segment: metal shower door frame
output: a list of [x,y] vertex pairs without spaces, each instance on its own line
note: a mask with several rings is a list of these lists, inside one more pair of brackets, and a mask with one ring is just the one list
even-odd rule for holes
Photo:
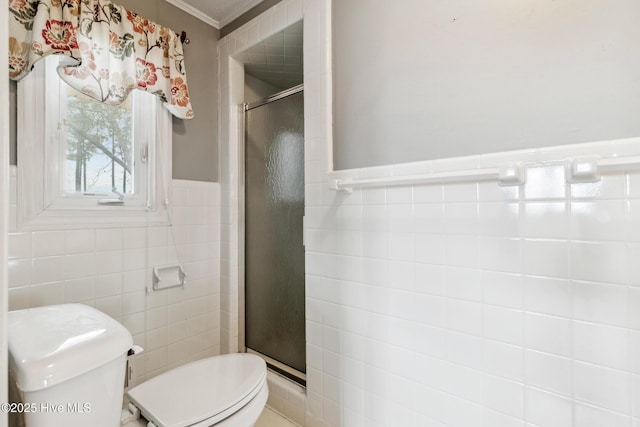
[[300,84],[272,95],[266,98],[250,103],[246,103],[238,105],[238,113],[241,118],[238,123],[241,140],[240,155],[238,160],[239,184],[238,204],[239,208],[238,216],[239,222],[238,260],[240,268],[239,273],[238,311],[239,321],[238,335],[239,351],[254,354],[263,357],[269,368],[305,387],[306,387],[306,374],[295,369],[268,356],[246,346],[246,303],[245,299],[246,277],[245,273],[246,261],[245,257],[246,227],[246,203],[245,199],[246,187],[246,137],[247,113],[251,110],[277,101],[304,91],[304,84]]

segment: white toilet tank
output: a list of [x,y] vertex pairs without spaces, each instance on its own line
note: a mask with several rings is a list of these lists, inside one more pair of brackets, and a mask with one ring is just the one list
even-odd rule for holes
[[9,372],[20,394],[21,403],[14,403],[12,409],[23,413],[26,427],[118,427],[120,422],[127,353],[133,343],[130,333],[119,323],[107,315],[89,306],[78,304],[63,304],[9,312],[8,319]]

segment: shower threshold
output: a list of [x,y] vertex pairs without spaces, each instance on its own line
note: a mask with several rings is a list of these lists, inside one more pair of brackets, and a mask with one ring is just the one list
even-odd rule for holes
[[297,370],[255,350],[251,349],[247,347],[245,352],[259,356],[265,360],[267,367],[276,373],[306,388],[306,374]]

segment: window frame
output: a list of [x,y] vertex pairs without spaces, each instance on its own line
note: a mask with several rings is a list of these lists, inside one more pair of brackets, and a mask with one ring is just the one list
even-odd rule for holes
[[[144,177],[145,183],[137,182],[142,191],[124,197],[124,204],[99,204],[98,199],[118,199],[116,194],[76,195],[63,195],[62,175],[66,154],[62,152],[65,144],[62,140],[65,130],[60,118],[62,85],[67,85],[58,77],[56,55],[52,55],[38,62],[32,71],[18,83],[17,149],[18,225],[21,229],[28,230],[60,228],[81,228],[165,225],[169,223],[169,193],[171,177],[172,119],[167,109],[163,107],[158,97],[135,89],[130,95],[135,97],[133,108],[135,180]],[[141,161],[143,145],[148,145],[145,162]]]

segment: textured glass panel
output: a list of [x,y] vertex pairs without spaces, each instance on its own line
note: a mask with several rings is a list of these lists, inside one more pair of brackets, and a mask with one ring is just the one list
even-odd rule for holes
[[248,347],[305,373],[305,325],[303,220],[304,209],[303,93],[290,96],[246,112],[245,163],[245,300],[246,323],[245,340]]

